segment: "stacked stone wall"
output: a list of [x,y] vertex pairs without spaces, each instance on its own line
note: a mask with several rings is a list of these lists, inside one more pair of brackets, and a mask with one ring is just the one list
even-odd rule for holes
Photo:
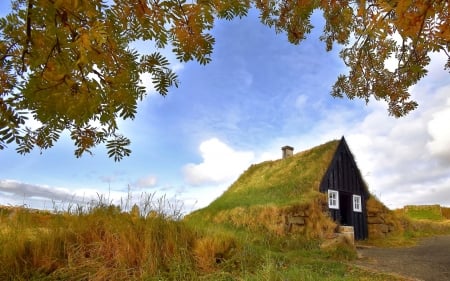
[[304,234],[309,237],[323,238],[328,236],[335,231],[337,225],[327,214],[328,208],[326,200],[320,196],[310,204],[302,206],[294,206],[283,210],[285,226],[285,233],[290,234]]
[[395,216],[396,215],[374,197],[371,197],[367,202],[367,217],[369,237],[371,239],[375,239],[384,238],[390,234],[402,230],[403,228],[399,219]]

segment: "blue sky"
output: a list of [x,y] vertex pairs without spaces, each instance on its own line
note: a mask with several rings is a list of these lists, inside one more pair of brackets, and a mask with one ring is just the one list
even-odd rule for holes
[[[221,194],[250,164],[281,157],[281,146],[288,145],[294,146],[296,152],[345,136],[371,191],[392,209],[408,204],[440,204],[450,206],[450,94],[450,75],[442,69],[446,58],[441,54],[433,54],[429,75],[412,89],[413,96],[419,103],[419,108],[405,118],[397,119],[388,116],[386,103],[373,100],[366,106],[364,101],[332,98],[329,93],[337,75],[346,71],[336,51],[326,53],[324,44],[318,40],[321,30],[319,13],[313,16],[316,28],[299,47],[288,43],[286,37],[259,23],[254,11],[246,18],[229,22],[219,20],[212,32],[216,41],[211,63],[205,66],[192,62],[183,65],[169,55],[181,83],[179,88],[173,88],[165,99],[153,92],[148,77],[142,76],[143,83],[148,89],[148,95],[139,105],[136,120],[120,122],[121,131],[132,140],[132,155],[118,163],[108,158],[103,146],[96,149],[93,156],[86,155],[77,160],[73,154],[74,146],[66,135],[52,149],[23,156],[16,154],[13,148],[0,152],[0,204],[23,205],[52,208],[52,201],[62,205],[79,200],[88,200],[102,194],[116,202],[127,197],[129,191],[136,201],[142,193],[154,194],[183,202],[185,212],[205,206]],[[151,48],[141,43],[133,45],[141,52],[151,52]],[[9,6],[3,0],[0,4],[0,12],[3,16]]]

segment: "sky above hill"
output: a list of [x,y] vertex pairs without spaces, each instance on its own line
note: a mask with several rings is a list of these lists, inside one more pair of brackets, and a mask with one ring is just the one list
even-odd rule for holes
[[[150,194],[179,202],[185,212],[205,206],[225,191],[233,181],[253,163],[281,158],[281,146],[292,145],[296,152],[345,136],[371,192],[392,209],[409,204],[438,204],[450,206],[450,74],[444,70],[445,55],[433,54],[428,76],[412,88],[413,97],[419,104],[419,108],[405,117],[398,119],[388,116],[387,105],[380,101],[370,101],[367,106],[364,101],[332,98],[329,93],[337,76],[347,70],[338,57],[338,50],[326,53],[324,44],[318,40],[321,30],[319,13],[312,16],[316,27],[306,40],[298,46],[288,43],[286,37],[259,23],[256,12],[252,12],[248,17],[231,21],[218,21],[212,32],[216,39],[212,62],[204,67],[194,62],[183,64],[170,57],[180,81],[180,87],[172,89],[167,97],[158,96],[153,90],[148,77],[144,75],[142,79],[148,90],[148,95],[139,105],[136,120],[120,122],[121,132],[132,139],[132,155],[118,163],[108,157],[103,147],[94,150],[94,154],[75,159],[74,146],[66,134],[54,147],[46,151],[35,151],[25,156],[19,155],[11,148],[0,152],[0,204],[23,205],[38,208],[52,208],[54,204],[64,206],[101,197],[118,203],[131,197],[135,202]],[[151,45],[140,42],[132,46],[143,53],[152,52]],[[8,1],[0,1],[0,15],[4,16],[9,8]]]

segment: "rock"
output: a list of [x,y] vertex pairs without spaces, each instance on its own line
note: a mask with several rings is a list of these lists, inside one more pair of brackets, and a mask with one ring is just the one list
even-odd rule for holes
[[334,237],[330,239],[326,239],[320,246],[321,249],[324,250],[335,249],[339,247],[340,246],[349,246],[354,247],[354,245],[349,237],[341,233],[336,233],[338,234]]
[[288,217],[288,223],[291,224],[304,225],[305,223],[305,218],[303,217],[295,216],[291,216],[293,217]]

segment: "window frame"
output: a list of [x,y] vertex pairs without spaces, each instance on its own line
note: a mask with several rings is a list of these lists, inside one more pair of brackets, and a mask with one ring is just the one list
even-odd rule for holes
[[[337,190],[329,189],[328,190],[328,207],[331,209],[339,209],[339,193]],[[333,198],[330,196],[333,195]]]
[[353,195],[352,198],[353,211],[356,212],[362,212],[362,199],[361,195]]

